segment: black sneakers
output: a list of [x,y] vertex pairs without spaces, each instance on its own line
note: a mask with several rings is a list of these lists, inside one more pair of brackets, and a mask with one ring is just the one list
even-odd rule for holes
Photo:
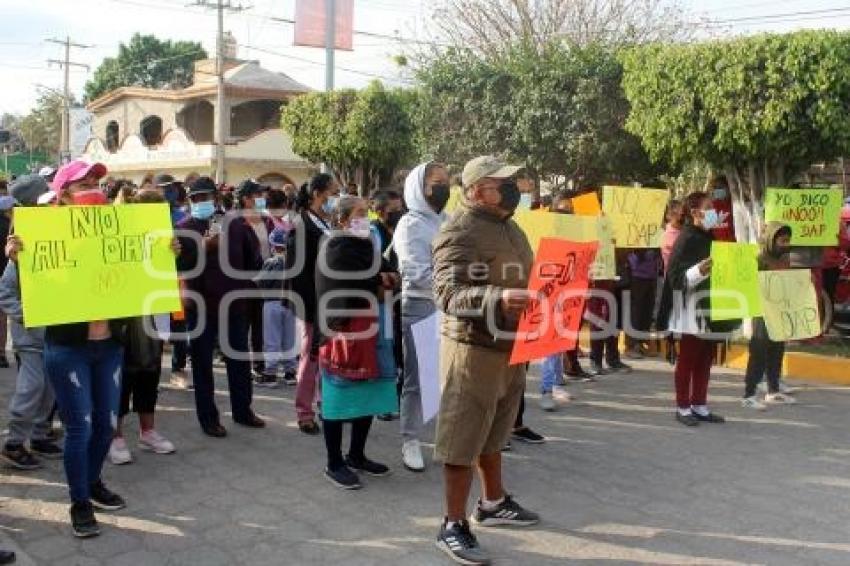
[[385,465],[377,462],[372,461],[367,458],[355,459],[348,455],[345,460],[347,466],[354,470],[361,471],[373,476],[379,477],[388,475],[391,473],[389,468]]
[[263,372],[259,374],[255,374],[254,380],[254,384],[256,387],[273,388],[277,388],[279,384],[277,376],[275,373],[269,373]]
[[524,426],[513,430],[512,433],[513,438],[529,444],[541,444],[545,442],[545,437],[542,436],[529,428]]
[[284,374],[282,379],[285,384],[289,386],[293,386],[297,384],[297,377],[296,372],[292,371],[286,371]]
[[30,443],[30,447],[31,451],[40,456],[47,459],[61,459],[63,456],[63,451],[53,440],[32,440]]
[[18,470],[26,471],[40,469],[42,466],[41,462],[35,457],[21,444],[6,444],[0,454],[0,458],[10,466]]
[[608,364],[609,370],[610,372],[629,373],[632,371],[632,367],[626,364],[619,360]]
[[472,533],[466,520],[455,522],[451,527],[447,527],[447,520],[443,521],[436,542],[437,547],[457,563],[469,565],[488,565],[492,562],[479,546],[476,538]]
[[472,521],[476,524],[489,527],[490,526],[506,525],[519,526],[529,526],[537,524],[540,520],[539,515],[525,509],[513,500],[511,496],[506,494],[503,501],[494,509],[489,511],[482,508],[480,499],[472,516]]
[[725,418],[720,415],[711,412],[705,415],[702,415],[694,411],[693,414],[694,417],[701,422],[716,424],[722,424],[726,422]]
[[693,413],[686,414],[684,415],[678,411],[676,411],[675,416],[676,420],[680,423],[686,426],[690,427],[699,426],[700,422]]
[[122,497],[112,492],[103,484],[102,480],[98,480],[97,482],[91,485],[90,492],[90,499],[93,506],[101,510],[110,511],[120,510],[126,506],[126,504]]
[[100,534],[100,530],[94,514],[93,505],[89,502],[78,502],[71,505],[70,512],[72,528],[74,536],[81,538],[87,538],[96,536]]
[[341,489],[350,490],[357,490],[362,488],[359,478],[351,469],[344,465],[335,469],[326,468],[324,472],[329,481]]

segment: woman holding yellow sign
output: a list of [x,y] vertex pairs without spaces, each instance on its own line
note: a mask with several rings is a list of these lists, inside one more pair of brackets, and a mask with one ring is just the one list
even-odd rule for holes
[[[72,503],[70,511],[73,534],[78,537],[96,536],[100,532],[94,513],[94,507],[103,510],[117,510],[126,506],[123,498],[106,488],[101,478],[102,467],[110,446],[118,413],[123,352],[118,340],[123,330],[121,320],[85,322],[47,326],[45,336],[45,367],[56,398],[58,408],[65,430],[64,466]],[[81,161],[71,161],[59,170],[52,184],[60,205],[105,205],[109,202],[97,183],[108,171],[103,164],[91,164]],[[6,250],[14,261],[23,244],[19,238],[11,236]]]
[[712,231],[718,224],[719,216],[707,194],[703,192],[695,192],[688,196],[684,204],[684,225],[670,255],[658,320],[659,327],[681,335],[680,353],[675,365],[676,419],[685,426],[696,426],[702,423],[724,423],[725,419],[709,410],[707,403],[709,377],[717,343],[710,338],[712,332],[722,331],[709,318],[709,279],[712,267],[711,253]]

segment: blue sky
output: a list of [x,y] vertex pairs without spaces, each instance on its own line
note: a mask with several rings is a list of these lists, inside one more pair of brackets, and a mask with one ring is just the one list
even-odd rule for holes
[[[0,40],[0,71],[4,80],[0,89],[0,112],[26,113],[37,97],[39,85],[50,88],[61,88],[63,74],[58,67],[48,67],[47,58],[62,58],[62,47],[43,41],[48,38],[69,35],[76,41],[95,45],[90,49],[72,51],[73,59],[88,64],[94,69],[102,59],[115,53],[119,42],[127,40],[134,32],[152,33],[165,38],[200,40],[210,52],[214,51],[215,19],[212,11],[186,7],[190,0],[1,0],[3,25]],[[314,88],[322,88],[324,83],[323,52],[318,49],[292,47],[292,25],[271,22],[269,16],[293,18],[295,0],[244,0],[254,8],[239,15],[228,16],[226,27],[232,31],[241,45],[255,46],[281,55],[240,48],[240,58],[259,59],[265,67],[285,73]],[[825,0],[740,0],[691,0],[686,3],[698,19],[735,21],[710,26],[715,33],[749,33],[759,31],[785,31],[802,27],[850,27],[850,10],[806,16],[800,15],[771,20],[764,16],[843,7],[840,2]],[[427,14],[426,0],[355,0],[355,29],[389,35],[416,37]],[[355,51],[337,54],[337,86],[362,86],[377,77],[386,79],[399,78],[390,57],[400,49],[392,40],[355,35]],[[72,69],[72,91],[79,97],[88,75],[84,70]]]

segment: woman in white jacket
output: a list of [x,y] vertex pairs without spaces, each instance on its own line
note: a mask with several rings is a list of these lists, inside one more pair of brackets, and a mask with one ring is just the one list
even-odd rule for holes
[[402,457],[404,465],[412,471],[424,471],[424,462],[419,438],[423,427],[418,365],[411,327],[415,323],[426,318],[435,312],[432,289],[432,259],[431,244],[445,218],[443,211],[449,198],[450,190],[448,173],[444,165],[434,162],[425,162],[414,168],[406,178],[404,196],[409,211],[400,221],[394,233],[394,248],[399,260],[399,269],[402,280],[402,319],[404,358],[404,369],[400,408],[401,431],[403,439]]

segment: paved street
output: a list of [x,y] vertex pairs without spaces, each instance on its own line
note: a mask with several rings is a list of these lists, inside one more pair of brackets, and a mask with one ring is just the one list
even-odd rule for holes
[[[539,527],[523,530],[479,530],[479,540],[501,564],[605,563],[610,564],[850,564],[850,389],[805,387],[798,406],[775,408],[765,413],[745,413],[738,403],[741,376],[727,372],[713,381],[714,408],[731,418],[727,425],[686,429],[672,420],[670,367],[647,361],[632,375],[605,378],[597,384],[569,386],[579,399],[556,414],[542,414],[535,401],[536,369],[529,383],[527,422],[551,439],[543,446],[517,445],[506,457],[506,483],[520,501],[544,516]],[[158,427],[177,443],[178,454],[163,457],[135,451],[136,463],[119,468],[106,464],[106,482],[128,500],[129,508],[113,515],[99,514],[105,528],[101,537],[83,541],[72,539],[67,521],[67,495],[59,461],[34,474],[3,470],[0,476],[0,544],[19,551],[19,564],[139,566],[170,565],[392,564],[417,565],[450,564],[432,544],[441,510],[440,474],[436,466],[417,476],[400,467],[398,423],[377,423],[368,445],[370,456],[393,465],[395,474],[385,479],[366,479],[364,491],[343,493],[323,478],[324,450],[321,437],[306,437],[295,428],[292,389],[258,390],[255,404],[270,426],[259,433],[225,422],[231,435],[223,441],[202,436],[195,421],[191,392],[162,390]],[[0,400],[5,408],[13,377],[11,370],[0,372]],[[227,407],[223,393],[218,406]]]

